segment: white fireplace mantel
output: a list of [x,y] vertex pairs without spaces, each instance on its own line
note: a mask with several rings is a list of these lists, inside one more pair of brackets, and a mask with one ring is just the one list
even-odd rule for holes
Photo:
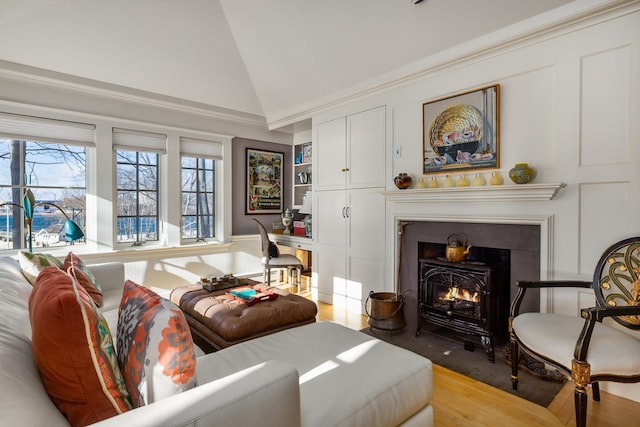
[[558,193],[562,188],[566,187],[566,183],[549,183],[547,184],[535,184],[513,185],[456,187],[442,188],[413,189],[389,191],[381,193],[385,196],[387,201],[402,202],[417,202],[440,201],[452,202],[487,201],[542,201],[554,199]]

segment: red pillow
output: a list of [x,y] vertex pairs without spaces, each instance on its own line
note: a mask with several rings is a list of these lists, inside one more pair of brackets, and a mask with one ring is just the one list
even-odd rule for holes
[[102,307],[103,302],[101,286],[95,277],[85,265],[81,259],[71,252],[69,252],[63,263],[62,269],[74,277],[79,284],[85,288],[98,307]]
[[107,324],[87,292],[70,275],[55,267],[46,267],[39,275],[29,299],[29,308],[32,331],[32,345],[34,358],[49,396],[72,425],[87,425],[123,413],[132,407],[118,364],[110,332]]

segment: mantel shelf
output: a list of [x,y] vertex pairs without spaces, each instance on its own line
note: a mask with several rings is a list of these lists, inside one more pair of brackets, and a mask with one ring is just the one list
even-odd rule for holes
[[527,184],[519,185],[479,186],[441,188],[411,189],[382,192],[387,201],[411,203],[435,201],[454,202],[479,201],[505,201],[509,202],[518,201],[544,201],[554,199],[561,189],[567,186],[565,183],[551,183],[547,184]]

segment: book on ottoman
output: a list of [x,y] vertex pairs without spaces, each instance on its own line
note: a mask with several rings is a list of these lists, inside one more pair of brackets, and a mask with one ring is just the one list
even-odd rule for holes
[[266,291],[258,291],[250,287],[239,287],[241,288],[230,289],[227,293],[231,296],[244,302],[251,305],[264,301],[272,300],[277,298],[277,294]]

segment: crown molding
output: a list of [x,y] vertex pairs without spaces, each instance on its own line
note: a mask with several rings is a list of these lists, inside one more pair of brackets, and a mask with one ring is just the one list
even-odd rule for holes
[[346,89],[266,116],[268,127],[272,130],[310,118],[314,115],[375,95],[419,81],[451,68],[473,63],[488,57],[508,52],[529,44],[540,42],[584,28],[598,22],[602,22],[637,11],[640,7],[638,0],[586,0],[579,2],[573,2],[484,36],[382,75]]
[[266,130],[267,126],[265,117],[257,115],[224,108],[140,90],[123,86],[93,80],[20,64],[0,60],[0,79],[10,82],[25,83],[46,88],[60,88],[84,95],[101,98],[127,102],[143,106],[161,108],[167,110],[198,115],[223,121]]

